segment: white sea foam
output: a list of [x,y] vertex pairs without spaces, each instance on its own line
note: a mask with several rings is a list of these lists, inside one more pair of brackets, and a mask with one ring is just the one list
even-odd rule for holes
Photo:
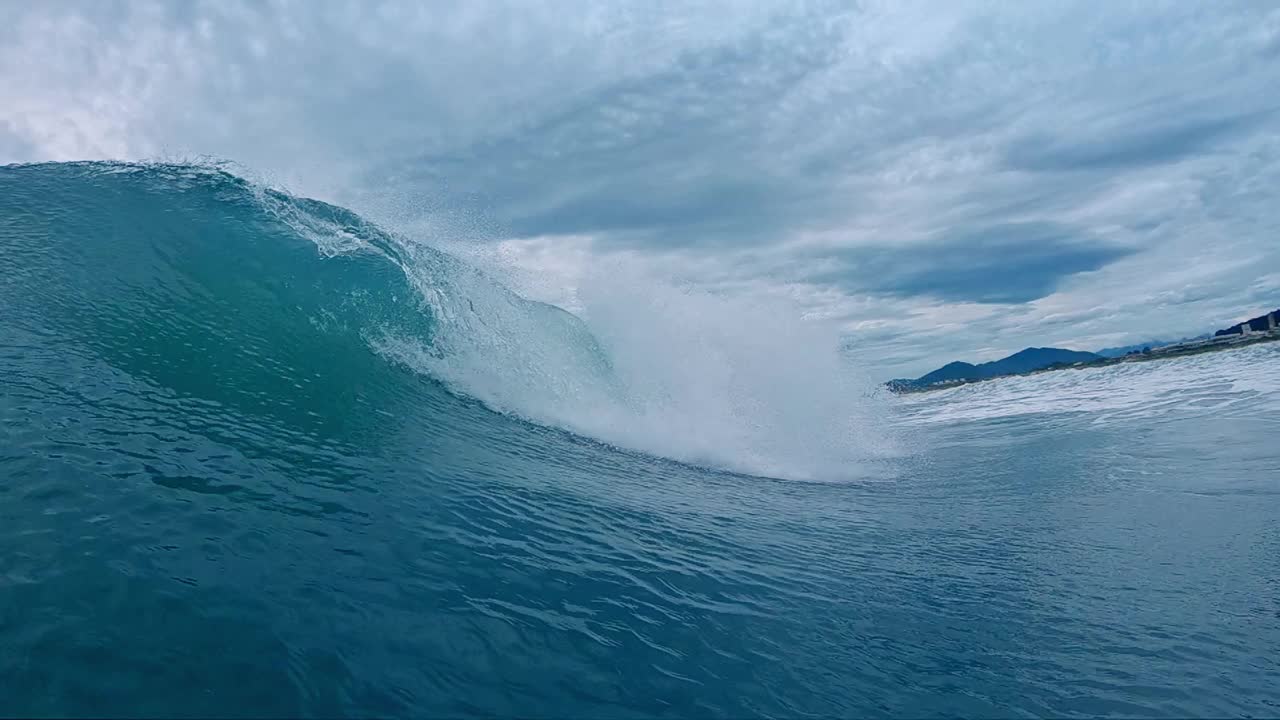
[[381,338],[377,348],[398,360],[430,374],[497,409],[625,447],[675,459],[767,476],[813,480],[840,480],[866,476],[868,461],[894,454],[896,446],[877,420],[888,407],[841,351],[839,329],[821,322],[803,320],[795,307],[684,289],[617,263],[583,276],[575,290],[578,314],[522,298],[486,275],[434,250],[418,250],[408,270],[440,324],[440,333],[429,346],[403,338]]

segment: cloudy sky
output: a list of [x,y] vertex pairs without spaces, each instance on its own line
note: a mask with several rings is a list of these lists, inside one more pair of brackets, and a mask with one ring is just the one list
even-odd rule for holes
[[260,179],[355,208],[384,222],[514,264],[535,280],[522,290],[571,306],[573,279],[605,259],[623,259],[671,282],[792,303],[807,316],[839,323],[861,363],[876,377],[920,374],[950,359],[988,360],[1032,344],[1088,349],[1203,332],[1280,305],[1280,5],[1266,2],[963,2],[770,2],[724,1],[376,3],[363,0],[90,2],[0,0],[0,161],[214,157],[234,161]]

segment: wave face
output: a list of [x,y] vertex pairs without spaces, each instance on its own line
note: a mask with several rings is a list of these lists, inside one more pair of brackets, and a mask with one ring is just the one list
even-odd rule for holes
[[18,715],[689,717],[929,715],[1263,715],[1276,706],[1275,564],[1280,496],[1275,477],[1275,350],[1001,381],[904,399],[866,397],[821,329],[791,327],[769,312],[669,289],[620,286],[585,298],[582,316],[526,300],[454,257],[387,233],[343,209],[260,187],[215,167],[82,163],[0,167],[0,642],[5,711]]

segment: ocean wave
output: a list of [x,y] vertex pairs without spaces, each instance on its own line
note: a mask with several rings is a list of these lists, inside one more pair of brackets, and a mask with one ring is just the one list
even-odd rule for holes
[[864,392],[867,384],[840,354],[838,333],[778,310],[672,287],[608,278],[607,292],[584,292],[589,304],[581,316],[522,296],[424,239],[390,233],[351,211],[244,179],[225,163],[131,163],[83,162],[0,167],[9,243],[25,243],[5,258],[9,293],[31,292],[33,278],[48,301],[25,305],[27,322],[71,332],[112,358],[177,389],[222,402],[253,402],[267,408],[303,406],[315,421],[340,426],[352,408],[336,399],[389,379],[393,367],[407,368],[498,411],[633,450],[702,465],[776,477],[829,480],[858,477],[866,460],[894,452],[888,433],[876,429],[881,407]]

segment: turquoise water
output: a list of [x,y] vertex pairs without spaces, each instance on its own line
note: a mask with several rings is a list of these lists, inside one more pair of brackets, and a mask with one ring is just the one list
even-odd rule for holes
[[804,426],[794,408],[751,404],[779,422],[713,427],[719,414],[684,426],[638,390],[633,363],[567,312],[524,300],[446,255],[392,238],[348,211],[262,189],[214,168],[59,163],[0,168],[0,715],[696,717],[1280,715],[1280,411],[1276,345],[1162,362],[1013,379],[900,399],[858,395],[848,452],[825,453],[827,422]]

